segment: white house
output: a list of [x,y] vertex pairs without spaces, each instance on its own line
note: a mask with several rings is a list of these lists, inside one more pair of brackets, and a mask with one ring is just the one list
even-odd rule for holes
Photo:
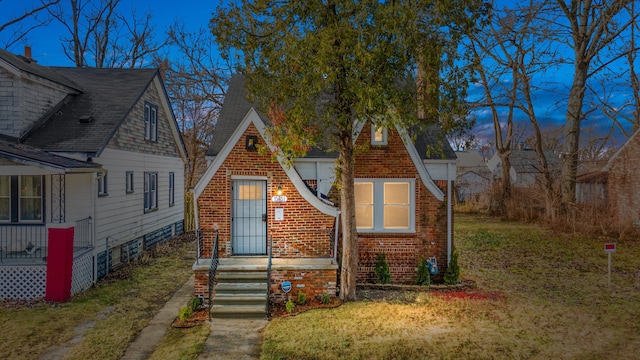
[[[511,166],[510,173],[510,179],[511,183],[517,186],[529,187],[533,186],[542,175],[541,169],[536,152],[532,149],[512,149],[509,158]],[[554,177],[559,174],[561,167],[559,158],[550,150],[544,150],[549,169]],[[491,172],[494,179],[501,178],[501,173],[502,162],[497,152],[488,160],[487,165]]]
[[49,235],[56,228],[73,228],[73,268],[71,294],[86,289],[119,265],[140,254],[142,250],[183,231],[184,171],[186,152],[158,69],[106,69],[49,67],[39,65],[32,59],[0,50],[0,298],[36,298],[44,296],[53,267],[51,257],[59,250]]

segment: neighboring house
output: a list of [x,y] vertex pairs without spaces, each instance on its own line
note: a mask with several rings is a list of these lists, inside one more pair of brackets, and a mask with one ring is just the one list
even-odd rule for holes
[[[528,187],[535,185],[537,181],[541,178],[542,174],[536,152],[532,149],[510,149],[511,153],[509,157],[511,167],[510,172],[510,179],[511,183],[517,186]],[[560,173],[561,165],[558,156],[550,150],[544,150],[549,169],[552,173],[552,177],[556,177]],[[502,162],[497,152],[488,160],[487,165],[492,174],[493,178],[497,179],[501,178],[502,170]]]
[[609,160],[603,171],[608,172],[607,195],[608,195],[610,211],[620,222],[631,222],[638,223],[640,220],[640,181],[637,180],[640,178],[640,137],[637,130],[626,142]]
[[[71,68],[41,66],[31,59],[0,50],[0,298],[38,298],[46,295],[51,285],[49,279],[63,273],[72,276],[71,294],[85,289],[130,258],[139,255],[142,250],[183,231],[184,171],[186,152],[159,72],[155,69],[117,69]],[[55,268],[59,252],[72,256],[72,275]],[[58,240],[59,229],[74,229],[72,247],[69,251]]]
[[482,159],[479,153],[475,151],[456,151],[457,163],[457,173],[455,186],[456,190],[456,198],[458,202],[474,201],[478,201],[488,196],[492,176],[490,171],[486,164]]
[[608,193],[607,189],[608,183],[608,172],[604,171],[594,171],[577,176],[576,181],[576,203],[606,204],[608,200]]
[[[234,74],[228,89],[209,151],[210,165],[194,189],[198,225],[202,235],[200,255],[194,267],[196,275],[196,295],[204,297],[208,288],[207,271],[217,230],[219,256],[221,266],[236,258],[247,264],[266,267],[268,255],[273,257],[270,282],[271,300],[278,301],[285,298],[281,285],[284,280],[292,281],[292,295],[302,290],[309,297],[324,294],[337,295],[340,255],[340,210],[337,206],[334,170],[337,156],[314,149],[304,158],[295,159],[294,166],[289,167],[256,150],[256,145],[274,149],[264,134],[270,122],[245,99],[244,78]],[[418,133],[414,144],[407,133],[394,128],[375,129],[369,121],[362,121],[357,126],[355,146],[368,149],[357,154],[355,160],[355,189],[359,260],[357,280],[361,282],[372,282],[375,278],[374,269],[377,252],[385,252],[390,267],[392,283],[414,284],[419,257],[436,257],[441,272],[433,279],[441,279],[453,246],[451,189],[455,174],[455,155],[448,145],[433,158],[427,156],[429,146],[445,143],[435,125],[428,133]]]

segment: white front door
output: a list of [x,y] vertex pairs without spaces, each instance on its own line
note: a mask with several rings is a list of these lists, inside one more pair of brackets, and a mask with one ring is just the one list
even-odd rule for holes
[[260,180],[234,180],[232,183],[232,245],[233,255],[266,255],[267,231],[267,214],[266,181]]

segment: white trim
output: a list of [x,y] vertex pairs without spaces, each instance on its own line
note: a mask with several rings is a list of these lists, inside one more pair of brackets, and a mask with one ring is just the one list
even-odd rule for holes
[[231,180],[253,180],[268,181],[268,177],[264,176],[257,176],[239,175],[232,175],[231,178]]
[[[357,233],[415,233],[416,225],[416,215],[417,201],[415,188],[416,178],[356,178],[355,183],[373,183],[373,228],[357,228]],[[384,185],[391,183],[409,183],[409,227],[405,229],[401,228],[384,228]]]
[[426,168],[423,163],[416,149],[406,131],[405,131],[396,125],[396,128],[405,145],[405,146],[421,178],[423,183],[428,190],[432,193],[437,200],[442,201],[444,200],[444,193],[437,187],[428,173]]
[[382,132],[382,140],[379,141],[375,140],[376,133],[377,131],[376,126],[375,126],[372,121],[371,126],[371,145],[374,146],[384,146],[388,145],[388,132],[387,127],[383,126],[379,127]]
[[[252,107],[247,113],[242,121],[236,128],[223,147],[193,189],[195,197],[194,202],[198,199],[210,181],[220,168],[221,166],[233,149],[235,145],[242,137],[249,125],[253,123],[271,151],[277,150],[270,142],[266,136],[265,131],[265,125],[256,110]],[[302,197],[309,203],[324,214],[332,216],[337,216],[340,212],[340,210],[323,202],[310,191],[293,166],[285,166],[278,156],[278,161],[281,167]]]

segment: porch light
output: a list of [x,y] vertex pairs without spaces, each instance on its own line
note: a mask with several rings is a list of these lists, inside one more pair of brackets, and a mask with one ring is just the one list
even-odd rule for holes
[[277,192],[276,192],[278,196],[282,196],[283,192],[283,190],[281,185],[278,185],[277,190]]

